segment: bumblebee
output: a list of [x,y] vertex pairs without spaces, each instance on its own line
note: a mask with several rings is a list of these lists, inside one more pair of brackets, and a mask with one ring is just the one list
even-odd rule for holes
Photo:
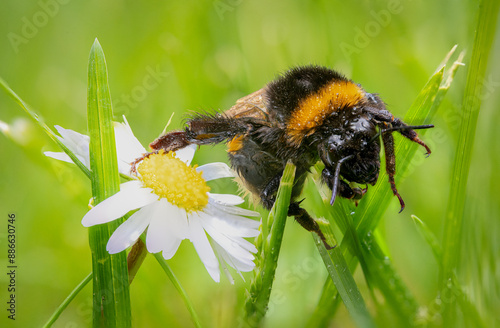
[[387,171],[392,191],[398,197],[402,211],[405,205],[396,187],[394,180],[396,165],[395,160],[393,132],[397,131],[403,136],[425,147],[428,156],[432,151],[418,136],[414,129],[430,129],[433,125],[410,126],[392,115],[377,94],[367,92],[360,86],[334,70],[318,66],[304,66],[291,69],[261,89],[237,101],[235,105],[223,113],[207,114],[195,114],[188,119],[184,130],[167,133],[150,144],[153,151],[174,151],[191,144],[203,145],[227,142],[230,164],[238,174],[246,188],[260,199],[261,204],[269,210],[273,205],[285,165],[290,160],[297,168],[288,214],[307,230],[318,234],[328,249],[330,248],[316,221],[300,205],[299,197],[311,166],[321,160],[324,164],[322,179],[332,191],[331,205],[337,196],[357,200],[363,196],[367,188],[352,187],[352,183],[367,185],[376,183],[380,169],[380,150],[382,140],[385,153]]

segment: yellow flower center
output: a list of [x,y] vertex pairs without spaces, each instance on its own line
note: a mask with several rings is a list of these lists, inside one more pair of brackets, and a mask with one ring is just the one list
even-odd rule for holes
[[195,171],[196,166],[192,167],[175,157],[175,153],[161,151],[157,154],[153,154],[144,159],[137,168],[138,173],[140,173],[140,178],[145,186],[154,190],[155,194],[166,199],[171,203],[179,207],[183,208],[188,212],[198,211],[204,208],[208,202],[208,193],[210,188],[202,177],[202,174]]

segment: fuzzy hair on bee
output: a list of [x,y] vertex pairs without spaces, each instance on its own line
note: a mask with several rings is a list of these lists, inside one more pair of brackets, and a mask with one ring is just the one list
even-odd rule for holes
[[[397,131],[404,137],[423,146],[428,156],[431,151],[414,130],[430,128],[434,125],[410,126],[391,114],[378,94],[366,92],[361,86],[334,70],[319,66],[303,66],[293,68],[278,77],[263,88],[236,101],[235,105],[226,111],[218,113],[195,113],[187,119],[184,129],[167,133],[150,144],[153,151],[174,151],[191,144],[203,145],[227,142],[229,161],[246,188],[259,199],[261,204],[269,210],[273,205],[286,162],[291,161],[297,168],[288,214],[307,230],[317,233],[327,248],[331,248],[315,220],[301,207],[299,199],[307,175],[311,167],[319,161],[323,161],[322,181],[332,190],[331,205],[337,196],[355,200],[361,199],[367,190],[367,186],[375,184],[379,176],[381,143],[385,153],[386,167],[392,191],[399,200],[402,212],[405,204],[396,187],[394,180],[396,169],[393,133]],[[366,185],[364,189],[352,184]],[[147,154],[135,161],[140,162]]]

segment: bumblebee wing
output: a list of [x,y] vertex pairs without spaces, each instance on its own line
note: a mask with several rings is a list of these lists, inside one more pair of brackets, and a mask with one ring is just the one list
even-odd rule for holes
[[268,113],[264,94],[266,89],[262,88],[236,101],[236,104],[226,111],[224,113],[225,116],[231,118],[254,118],[259,120],[268,121]]

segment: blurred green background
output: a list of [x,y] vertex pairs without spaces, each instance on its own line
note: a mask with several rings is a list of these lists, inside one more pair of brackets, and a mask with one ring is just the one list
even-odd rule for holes
[[[0,76],[52,126],[57,124],[86,134],[86,92],[88,55],[94,39],[98,38],[106,54],[110,87],[117,119],[125,114],[138,138],[146,145],[160,134],[171,114],[176,112],[170,128],[180,128],[186,110],[227,109],[239,98],[260,88],[277,75],[292,66],[313,63],[335,68],[362,85],[369,92],[377,92],[396,116],[402,117],[424,84],[453,45],[470,54],[478,4],[474,1],[282,1],[242,0],[137,2],[131,1],[78,1],[62,0],[20,1],[6,0],[0,6]],[[42,325],[73,288],[90,272],[91,266],[86,229],[80,225],[90,197],[90,182],[75,167],[47,159],[41,152],[59,149],[3,91],[0,95],[0,120],[10,125],[11,137],[1,135],[0,234],[1,326],[12,325],[5,312],[7,281],[6,233],[8,212],[17,215],[17,315],[14,327],[36,327]],[[437,293],[438,264],[410,218],[413,213],[423,220],[441,240],[446,210],[459,116],[467,68],[460,70],[434,122],[437,127],[424,136],[434,153],[426,160],[420,151],[399,189],[408,206],[398,215],[398,202],[395,198],[378,229],[387,238],[389,252],[396,269],[424,309],[432,306]],[[500,40],[497,34],[484,83],[483,106],[480,113],[469,179],[459,280],[487,323],[500,323],[492,310],[500,308],[500,206],[497,188],[500,160],[499,98],[500,82]],[[286,231],[266,325],[296,327],[305,326],[317,303],[326,274],[310,235],[290,219]],[[245,273],[233,286],[225,280],[219,284],[212,281],[190,243],[184,241],[178,253],[169,263],[185,288],[206,326],[231,327],[238,323],[252,273]],[[131,287],[133,324],[139,327],[192,326],[189,315],[180,298],[154,259],[149,255]],[[56,323],[55,327],[85,327],[91,324],[91,289],[89,285],[73,302]],[[224,146],[203,147],[195,157],[195,162],[226,161]],[[345,310],[340,310],[331,325],[353,326]],[[355,276],[370,309],[373,304],[359,269]],[[215,188],[236,190],[231,183]]]

